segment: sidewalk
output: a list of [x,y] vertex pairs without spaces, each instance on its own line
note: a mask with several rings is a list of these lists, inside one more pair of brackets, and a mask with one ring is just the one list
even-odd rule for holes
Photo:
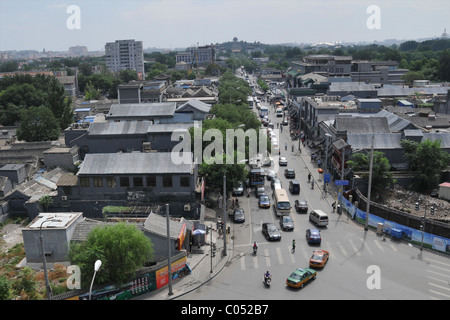
[[[232,256],[232,248],[233,246],[230,235],[228,235],[227,248],[227,255],[223,256],[224,241],[223,236],[219,235],[216,228],[216,223],[213,221],[205,221],[204,223],[207,228],[212,227],[212,235],[211,232],[207,235],[206,244],[199,249],[193,251],[187,258],[187,263],[190,267],[192,272],[180,279],[176,279],[172,281],[172,295],[169,295],[169,286],[167,285],[160,289],[135,298],[137,300],[170,300],[175,299],[196,289],[205,284],[221,272]],[[212,236],[212,240],[216,245],[216,251],[215,256],[211,258],[211,249],[210,245]],[[230,226],[230,222],[228,220],[228,226]]]

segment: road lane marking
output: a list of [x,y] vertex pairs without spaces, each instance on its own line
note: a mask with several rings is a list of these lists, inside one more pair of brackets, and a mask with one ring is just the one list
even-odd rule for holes
[[384,249],[377,240],[373,240],[373,241],[379,249],[383,252],[384,252]]
[[445,290],[450,292],[450,288],[448,286],[446,287],[430,282],[428,284],[435,287]]
[[390,244],[390,246],[394,252],[397,252],[398,251],[396,247],[392,244]]
[[448,280],[445,280],[430,276],[427,276],[427,278],[428,278],[435,281],[444,283],[444,284],[448,285]]
[[246,269],[245,266],[245,261],[244,256],[245,256],[243,252],[240,253],[241,258],[240,256],[241,268],[241,270],[245,270]]
[[342,251],[343,255],[347,257],[347,255],[348,255],[346,250],[344,248],[340,243],[341,242],[336,242],[336,243],[341,251]]
[[360,253],[359,251],[352,240],[349,238],[348,239],[348,240],[352,248],[358,257],[359,255],[360,257]]
[[370,255],[373,255],[373,251],[372,250],[365,241],[364,239],[360,238],[360,241],[365,244],[364,245],[363,249],[366,249]]
[[272,266],[271,265],[269,254],[269,253],[268,249],[265,249],[264,251],[266,263],[267,268],[268,267]]
[[283,260],[281,252],[281,250],[278,246],[276,249],[279,262],[279,264],[283,264]]
[[447,298],[450,298],[450,295],[447,295],[443,293],[437,291],[431,290],[428,291],[431,292],[431,293],[443,296]]
[[293,249],[291,247],[287,246],[287,250],[289,254],[291,261],[292,264],[295,264],[296,262],[295,255],[294,257],[295,252],[290,251]]
[[435,260],[427,258],[425,258],[425,260],[431,262],[435,263],[442,264],[450,268],[450,264]]
[[258,260],[256,254],[253,258],[253,262],[255,270],[256,269],[258,269]]

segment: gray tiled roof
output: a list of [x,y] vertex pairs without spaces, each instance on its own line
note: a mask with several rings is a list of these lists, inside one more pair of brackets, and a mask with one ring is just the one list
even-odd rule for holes
[[346,131],[348,134],[353,133],[376,133],[374,134],[383,133],[391,133],[388,122],[386,117],[356,117],[337,117],[336,120],[335,126],[338,131]]
[[135,120],[131,120],[129,121],[124,121],[116,122],[114,121],[96,122],[91,123],[89,130],[89,135],[113,135],[136,134],[145,134],[151,122],[146,120],[141,121]]
[[112,104],[109,112],[107,117],[113,117],[117,118],[124,117],[122,118],[133,117],[168,117],[173,116],[176,108],[176,102],[162,102],[160,103],[149,103],[127,104]]
[[192,174],[194,166],[191,153],[186,153],[191,162],[187,163],[176,164],[172,158],[172,152],[161,152],[159,153],[116,153],[94,154],[87,154],[77,174],[80,175],[95,175],[118,174],[122,174],[126,175],[133,174],[154,174],[177,173]]

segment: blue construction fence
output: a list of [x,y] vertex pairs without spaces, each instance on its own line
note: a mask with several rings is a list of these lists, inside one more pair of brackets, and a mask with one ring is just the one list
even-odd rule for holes
[[[369,214],[369,219],[368,224],[370,228],[377,229],[381,223],[383,227],[383,232],[395,238],[404,240],[416,245],[421,245],[425,248],[431,249],[445,253],[450,255],[450,239],[428,233],[406,226],[385,219],[370,213]],[[338,200],[344,213],[345,212],[353,219],[359,223],[364,224],[366,223],[366,212],[353,205],[349,200],[342,196],[342,193],[338,193]]]

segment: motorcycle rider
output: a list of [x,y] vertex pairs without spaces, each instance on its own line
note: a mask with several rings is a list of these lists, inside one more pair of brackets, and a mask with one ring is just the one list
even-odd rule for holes
[[252,249],[253,247],[253,252],[256,253],[258,248],[258,246],[256,242],[256,240],[253,244]]
[[269,284],[271,280],[271,273],[270,275],[269,271],[265,271],[267,272],[264,274],[264,282],[267,284]]

